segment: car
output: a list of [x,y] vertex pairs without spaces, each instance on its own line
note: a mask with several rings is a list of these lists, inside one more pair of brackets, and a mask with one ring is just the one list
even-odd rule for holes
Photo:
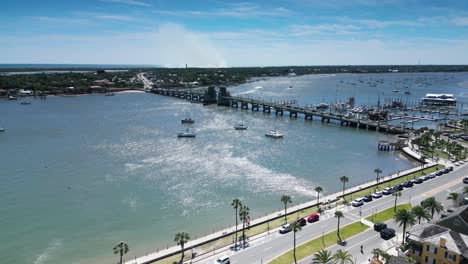
[[228,256],[222,256],[220,257],[214,261],[214,264],[230,264],[230,260]]
[[468,184],[468,177],[464,177],[463,182],[463,183]]
[[319,221],[319,214],[314,214],[316,213],[312,214],[307,218],[308,223],[309,222],[310,223],[314,222]]
[[300,224],[300,226],[305,226],[307,224],[307,220],[303,218],[299,218],[301,219],[297,219],[296,222]]
[[374,193],[373,192],[372,197],[378,199],[376,198],[381,198],[382,196],[382,192],[379,191]]
[[379,222],[378,222],[374,224],[374,230],[379,232],[384,229],[387,228],[387,224]]
[[286,225],[282,225],[279,230],[280,235],[281,234],[284,234],[290,232],[291,230],[291,225],[289,224],[284,224]]
[[359,198],[355,199],[352,203],[351,202],[352,206],[357,207],[364,205],[364,203],[363,198]]
[[425,181],[429,180],[429,177],[426,175],[422,175],[424,176],[418,177],[422,180]]
[[401,184],[398,184],[392,187],[394,188],[392,189],[400,191],[404,189],[402,188],[405,187]]
[[451,171],[447,168],[446,168],[442,170],[444,174],[448,173]]
[[411,181],[416,184],[420,184],[424,182],[423,181],[421,178],[417,178]]
[[373,200],[373,199],[372,195],[365,195],[362,199],[364,200],[362,201],[369,202]]
[[380,236],[384,239],[389,239],[395,236],[395,230],[391,228],[386,228],[380,231]]
[[409,188],[413,187],[414,183],[411,181],[406,181],[408,182],[404,182],[403,185],[405,188]]
[[426,176],[430,179],[432,179],[436,177],[435,173],[431,173],[427,175]]
[[454,134],[448,136],[450,137],[448,138],[453,139],[457,139],[460,137],[458,135]]
[[451,167],[448,167],[449,171],[453,171],[453,166],[449,166]]
[[438,171],[434,173],[438,176],[439,176],[443,175],[443,171],[441,170]]
[[381,192],[385,195],[389,195],[392,194],[393,190],[393,188],[392,187],[388,187],[386,188]]

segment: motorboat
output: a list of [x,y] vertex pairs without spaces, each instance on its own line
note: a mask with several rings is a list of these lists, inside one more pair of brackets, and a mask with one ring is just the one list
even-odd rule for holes
[[238,124],[234,126],[235,130],[247,130],[248,126],[242,123],[240,124]]
[[194,122],[194,120],[190,118],[184,118],[186,119],[182,119],[181,122],[183,124],[193,124]]
[[195,132],[193,130],[191,131],[190,132],[188,128],[186,131],[187,132],[184,132],[178,133],[178,137],[181,138],[194,138],[195,136]]
[[328,109],[329,107],[329,105],[325,103],[321,103],[317,105],[316,108],[319,109]]
[[29,101],[23,101],[19,103],[22,105],[28,105],[32,103]]
[[5,129],[0,127],[0,132],[5,132]]
[[391,92],[397,93],[400,91],[395,89]]
[[12,95],[8,96],[8,98],[6,99],[11,100],[17,100],[18,98],[14,96],[10,96]]
[[406,91],[403,93],[408,95],[412,93],[409,91]]
[[277,138],[283,138],[284,136],[285,135],[280,132],[276,130],[271,130],[269,131],[265,134],[266,137]]

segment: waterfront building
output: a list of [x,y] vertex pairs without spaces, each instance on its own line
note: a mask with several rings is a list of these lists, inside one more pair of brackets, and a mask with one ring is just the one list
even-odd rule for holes
[[424,106],[456,106],[457,99],[452,95],[454,94],[426,94],[426,96],[421,99],[421,104]]

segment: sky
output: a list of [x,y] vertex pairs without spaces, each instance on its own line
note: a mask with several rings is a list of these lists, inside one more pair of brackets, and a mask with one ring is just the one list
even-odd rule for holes
[[128,64],[140,64],[179,67],[185,66],[202,67],[272,66],[287,65],[359,65],[404,64],[468,64],[468,0],[445,0],[441,1],[419,0],[262,0],[255,1],[199,0],[88,0],[73,1],[63,0],[2,0],[0,11],[0,63]]

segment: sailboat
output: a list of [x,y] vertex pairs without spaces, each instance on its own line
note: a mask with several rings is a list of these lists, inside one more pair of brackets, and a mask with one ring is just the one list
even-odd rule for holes
[[190,132],[189,130],[187,127],[186,132],[184,132],[178,133],[178,137],[181,138],[194,138],[196,134],[195,133],[193,130],[193,128]]
[[247,130],[248,126],[244,124],[243,119],[243,110],[241,113],[241,123],[239,124],[237,124],[234,126],[235,130]]
[[191,118],[189,116],[188,109],[186,112],[186,118],[181,120],[181,123],[184,124],[193,124],[194,122],[195,121]]
[[275,138],[283,138],[284,136],[285,135],[281,133],[281,132],[276,129],[276,118],[275,121],[275,129],[273,130],[268,131],[265,135],[266,137]]

